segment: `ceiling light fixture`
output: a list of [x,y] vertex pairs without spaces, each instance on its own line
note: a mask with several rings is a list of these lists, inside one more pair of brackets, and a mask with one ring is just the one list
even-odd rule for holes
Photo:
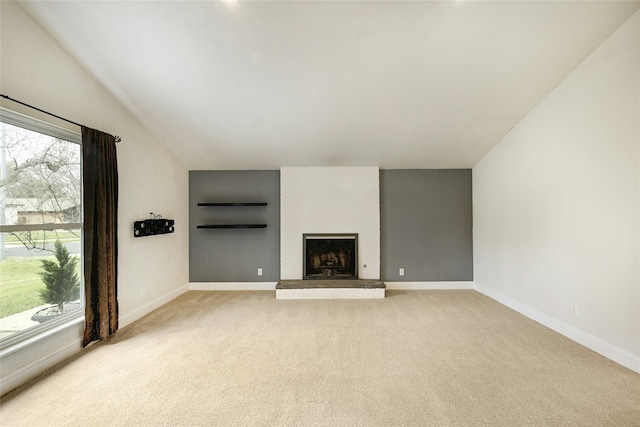
[[239,11],[240,7],[240,0],[220,0],[222,4],[223,4],[229,9],[235,12]]

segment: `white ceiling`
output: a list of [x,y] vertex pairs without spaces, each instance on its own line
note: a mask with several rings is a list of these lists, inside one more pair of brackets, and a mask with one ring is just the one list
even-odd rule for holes
[[394,1],[359,2],[234,2],[106,1],[78,2],[22,2],[23,6],[84,66],[177,156],[190,169],[276,169],[283,166],[378,166],[382,168],[466,168],[471,167],[633,13],[640,3],[607,1],[404,2]]

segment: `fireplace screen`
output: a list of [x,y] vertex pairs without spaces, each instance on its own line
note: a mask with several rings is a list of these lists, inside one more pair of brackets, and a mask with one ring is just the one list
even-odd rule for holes
[[357,279],[357,262],[358,234],[303,234],[303,241],[304,260],[303,273],[303,279],[327,279],[331,280],[344,279]]

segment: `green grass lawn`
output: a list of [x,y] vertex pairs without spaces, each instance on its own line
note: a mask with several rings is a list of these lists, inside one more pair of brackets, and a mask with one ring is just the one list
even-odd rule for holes
[[[53,254],[49,257],[11,257],[0,261],[0,318],[31,309],[44,304],[40,298],[38,289],[43,288],[44,284],[39,274],[41,270],[41,259],[54,259]],[[80,266],[78,265],[78,272],[80,275]]]

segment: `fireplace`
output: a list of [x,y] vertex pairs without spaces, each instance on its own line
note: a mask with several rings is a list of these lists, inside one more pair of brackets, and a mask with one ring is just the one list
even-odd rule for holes
[[358,279],[357,269],[358,261],[357,255],[358,245],[358,234],[303,234],[303,279],[337,280],[354,279]]

